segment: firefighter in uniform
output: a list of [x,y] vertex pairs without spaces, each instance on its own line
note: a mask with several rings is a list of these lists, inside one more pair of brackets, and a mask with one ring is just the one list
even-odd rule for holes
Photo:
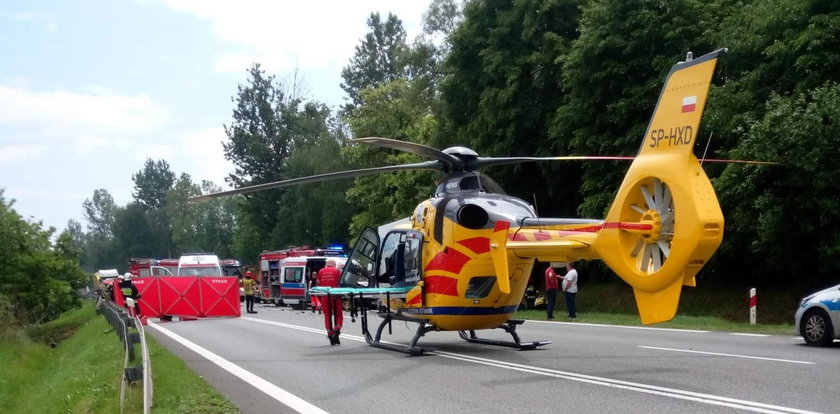
[[[343,316],[342,301],[341,297],[335,297],[328,295],[322,299],[321,304],[325,320],[325,326],[331,345],[340,345],[339,337],[343,322]],[[342,272],[337,269],[335,260],[330,259],[326,261],[326,266],[319,271],[317,277],[317,282],[319,286],[330,287],[339,287],[339,280]]]
[[253,280],[251,271],[246,271],[244,278],[240,282],[241,286],[243,287],[245,299],[247,313],[255,314],[258,312],[254,310],[254,289],[256,286],[256,282],[257,281]]
[[[134,300],[134,307],[136,315],[140,315],[139,301],[140,297],[138,290],[131,280],[132,276],[131,272],[126,272],[119,283],[119,287],[124,298],[126,299],[130,298]],[[126,307],[128,306],[126,301]]]

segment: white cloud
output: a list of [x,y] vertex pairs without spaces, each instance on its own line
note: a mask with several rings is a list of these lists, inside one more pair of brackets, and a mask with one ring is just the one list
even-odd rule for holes
[[123,150],[128,149],[132,146],[132,141],[124,138],[107,138],[99,136],[85,135],[76,138],[74,142],[73,149],[76,155],[85,156],[99,150],[108,149]]
[[237,49],[237,53],[222,53],[215,66],[216,70],[239,72],[253,62],[260,62],[269,72],[286,71],[296,68],[309,69],[343,66],[354,52],[354,48],[367,31],[366,21],[371,12],[379,11],[383,18],[391,11],[401,19],[410,37],[420,32],[421,15],[427,9],[428,1],[404,1],[382,0],[348,1],[324,0],[296,1],[256,0],[228,1],[182,0],[158,0],[171,9],[191,14],[210,22],[217,37]]
[[207,128],[190,133],[182,134],[175,138],[176,146],[174,157],[169,158],[173,171],[181,171],[189,173],[194,183],[199,183],[203,180],[210,180],[220,187],[225,187],[224,179],[234,168],[233,164],[225,159],[222,142],[229,142],[227,136],[222,128]]
[[136,160],[145,162],[147,158],[154,160],[161,160],[159,159],[169,160],[173,159],[173,155],[177,152],[174,144],[138,144],[138,147],[133,151],[133,156]]
[[11,13],[0,10],[0,17],[18,21],[33,21],[42,23],[44,30],[53,32],[58,30],[58,25],[55,18],[48,14],[36,12],[21,12]]
[[9,144],[0,146],[0,162],[5,162],[10,163],[14,162],[21,163],[25,163],[31,161],[31,159],[39,157],[44,153],[45,147],[41,145],[27,144]]
[[0,85],[0,126],[32,128],[45,135],[55,137],[76,138],[82,135],[98,136],[103,135],[124,135],[129,136],[147,133],[163,126],[169,119],[169,109],[157,104],[144,94],[133,96],[116,94],[102,89],[85,93],[77,93],[66,91],[35,91],[21,87]]

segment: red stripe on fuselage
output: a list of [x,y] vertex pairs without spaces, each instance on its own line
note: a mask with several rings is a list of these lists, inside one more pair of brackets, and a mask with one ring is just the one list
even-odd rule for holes
[[453,273],[459,273],[463,267],[470,259],[469,257],[457,250],[450,247],[439,253],[434,257],[424,270],[426,272],[436,270],[441,270]]
[[502,220],[498,221],[497,221],[494,227],[494,232],[502,231],[506,231],[508,230],[510,226],[510,222]]
[[603,228],[607,229],[607,228],[611,229],[616,228],[620,229],[637,230],[652,230],[653,226],[650,224],[635,223],[627,222],[608,222],[603,224]]
[[489,238],[485,237],[476,237],[474,238],[466,239],[456,242],[466,247],[473,252],[477,254],[485,253],[490,251]]
[[428,294],[439,294],[451,296],[458,296],[457,285],[458,279],[444,276],[426,276],[424,279],[424,292]]
[[418,305],[422,303],[422,294],[418,294],[416,295],[406,302],[406,305]]

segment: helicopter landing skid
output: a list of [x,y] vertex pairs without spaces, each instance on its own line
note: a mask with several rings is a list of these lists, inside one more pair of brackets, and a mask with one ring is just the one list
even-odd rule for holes
[[[366,321],[363,321],[363,331],[367,343],[374,347],[389,350],[407,353],[413,356],[418,356],[423,355],[425,349],[417,346],[418,340],[428,332],[437,330],[436,326],[430,325],[427,326],[425,322],[412,318],[402,317],[398,314],[390,312],[380,312],[379,314],[383,319],[376,331],[375,337],[372,337],[367,327]],[[383,331],[386,326],[390,327],[391,320],[402,320],[410,322],[415,322],[419,324],[418,329],[408,346],[392,343],[385,343],[381,342],[381,336]],[[364,314],[362,319],[367,319]]]
[[470,330],[468,335],[466,331],[459,331],[459,336],[463,339],[471,343],[476,343],[488,345],[500,346],[520,349],[523,350],[533,350],[540,346],[551,344],[551,341],[544,341],[522,342],[516,332],[516,326],[524,323],[524,320],[509,320],[509,321],[497,327],[503,329],[512,336],[514,342],[502,341],[476,337],[477,336],[474,330]]

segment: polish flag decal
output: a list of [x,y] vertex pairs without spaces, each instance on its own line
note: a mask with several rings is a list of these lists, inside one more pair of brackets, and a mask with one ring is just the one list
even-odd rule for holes
[[688,96],[683,98],[682,103],[682,107],[681,112],[684,113],[690,112],[694,112],[696,108],[697,98],[696,96]]

